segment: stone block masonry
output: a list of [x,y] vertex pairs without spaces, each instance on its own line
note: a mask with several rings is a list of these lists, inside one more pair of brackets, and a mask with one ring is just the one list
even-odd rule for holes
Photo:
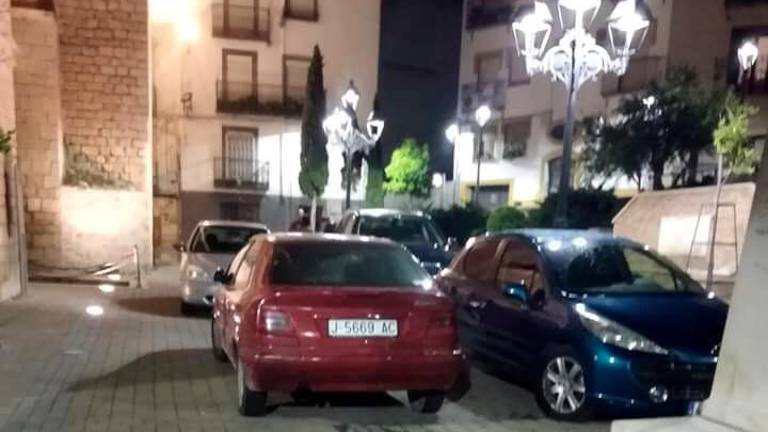
[[67,185],[127,188],[143,190],[147,187],[148,116],[149,112],[147,4],[146,0],[60,0],[56,2],[60,38],[62,94],[65,164],[64,181]]

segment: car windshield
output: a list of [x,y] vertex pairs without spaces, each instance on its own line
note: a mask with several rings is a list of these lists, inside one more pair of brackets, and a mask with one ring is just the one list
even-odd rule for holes
[[431,279],[418,263],[414,257],[400,246],[387,244],[331,242],[291,242],[275,245],[272,262],[271,278],[272,284],[281,285],[380,287],[424,287]]
[[199,253],[228,254],[236,254],[254,235],[266,233],[265,229],[253,227],[235,226],[200,226],[194,236],[190,248],[190,252]]
[[543,249],[553,269],[556,279],[560,281],[568,292],[589,294],[624,293],[703,293],[703,288],[671,262],[653,253],[637,246],[615,242],[590,242],[583,238],[578,238],[570,242],[553,240],[543,244]]
[[388,215],[386,216],[362,216],[360,221],[359,234],[390,239],[397,242],[404,243],[424,243],[441,246],[445,244],[444,238],[438,229],[429,219],[419,216],[395,215]]

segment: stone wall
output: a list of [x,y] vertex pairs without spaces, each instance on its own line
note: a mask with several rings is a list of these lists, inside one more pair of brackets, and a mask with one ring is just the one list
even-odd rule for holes
[[59,190],[61,186],[61,90],[59,72],[58,28],[53,12],[24,8],[13,8],[14,37],[18,47],[18,53],[15,71],[16,111],[16,133],[25,200],[25,220],[27,231],[28,258],[34,263],[49,262],[59,262],[61,247],[60,223],[58,209],[60,198]]
[[[15,156],[12,150],[8,155],[0,155],[0,301],[19,294],[20,288],[18,257],[14,220],[14,209],[13,179],[12,175]],[[9,0],[0,0],[0,127],[6,131],[15,130],[15,117],[13,77],[13,66],[15,58],[15,45],[13,41]]]
[[142,190],[146,187],[146,153],[148,149],[148,116],[149,112],[148,73],[148,28],[146,0],[61,0],[56,2],[60,33],[64,143],[66,159],[64,180],[66,184],[78,186],[125,187]]

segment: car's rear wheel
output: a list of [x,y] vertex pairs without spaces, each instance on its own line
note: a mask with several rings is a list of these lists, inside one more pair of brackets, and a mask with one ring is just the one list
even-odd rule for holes
[[239,414],[248,417],[253,417],[264,416],[267,412],[267,393],[260,391],[254,391],[249,388],[246,382],[245,372],[245,368],[241,360],[238,357],[237,366],[238,405]]
[[226,353],[222,347],[220,334],[216,329],[215,319],[211,319],[211,337],[212,349],[213,355],[215,359],[221,362],[226,362],[228,359]]
[[433,414],[438,412],[441,408],[445,399],[445,393],[440,391],[413,391],[409,390],[407,393],[409,405],[414,412],[425,414]]
[[182,300],[180,304],[180,311],[183,316],[188,316],[193,315],[196,311],[196,310],[195,306],[188,303]]
[[539,382],[535,386],[538,404],[547,415],[558,420],[569,421],[583,421],[592,417],[589,401],[587,394],[585,366],[570,352],[564,351],[547,357],[546,358],[541,369]]

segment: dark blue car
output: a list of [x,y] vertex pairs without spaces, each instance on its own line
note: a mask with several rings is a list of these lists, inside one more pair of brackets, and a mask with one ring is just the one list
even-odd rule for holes
[[434,275],[449,265],[452,258],[451,251],[455,243],[455,239],[446,239],[439,229],[428,216],[420,212],[405,212],[387,209],[362,209],[348,212],[340,221],[337,228],[337,232],[345,234],[362,235],[386,238],[405,245],[420,261],[422,265],[430,274]]
[[443,271],[437,280],[438,286],[456,300],[461,343],[470,357],[498,370],[513,372],[530,384],[542,409],[550,416],[564,420],[582,420],[601,410],[616,415],[681,415],[709,396],[728,310],[727,306],[672,263],[637,243],[597,232],[553,230],[523,230],[473,239],[449,268]]

